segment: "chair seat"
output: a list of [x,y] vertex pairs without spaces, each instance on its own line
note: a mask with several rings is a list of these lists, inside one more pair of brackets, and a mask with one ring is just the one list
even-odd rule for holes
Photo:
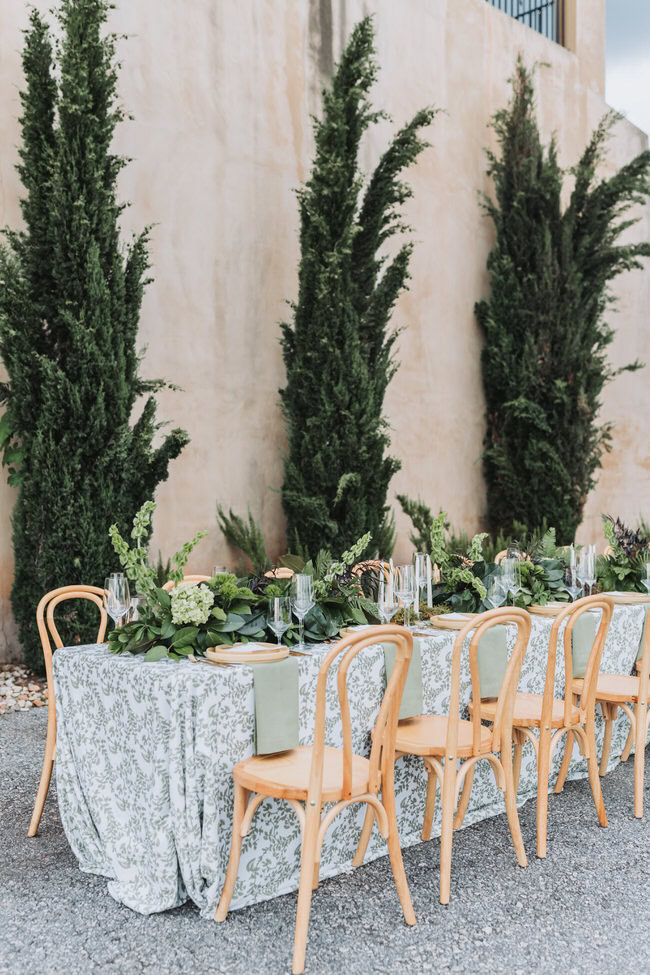
[[[278,798],[305,800],[307,796],[313,748],[310,745],[267,756],[254,756],[235,765],[233,775],[235,781],[251,791]],[[342,783],[343,751],[335,748],[325,747],[324,752],[322,798],[323,802],[337,801],[343,798]],[[367,758],[352,754],[352,797],[368,792],[370,768]]]
[[[449,716],[423,715],[399,721],[395,748],[397,752],[427,756],[445,756]],[[473,752],[473,725],[471,721],[459,720],[457,756],[461,758],[471,756]],[[481,732],[480,754],[492,751],[492,730],[482,725]]]
[[[518,692],[515,697],[513,720],[513,727],[540,727],[543,701],[543,695]],[[556,728],[564,726],[564,700],[554,698],[552,708],[551,727]],[[497,701],[481,701],[481,720],[494,721],[496,715]],[[579,723],[579,710],[573,705],[571,715],[571,724]],[[473,702],[470,702],[469,707],[470,713],[473,713]]]
[[[636,702],[639,694],[639,677],[619,674],[600,674],[598,677],[596,692],[596,699],[600,701],[619,703]],[[583,682],[581,678],[573,681],[572,688],[576,694],[581,694]]]

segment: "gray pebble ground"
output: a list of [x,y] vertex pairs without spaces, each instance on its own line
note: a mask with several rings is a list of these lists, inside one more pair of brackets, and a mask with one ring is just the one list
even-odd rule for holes
[[[608,830],[598,828],[587,782],[569,783],[563,795],[550,799],[549,854],[545,861],[535,860],[535,803],[530,801],[521,812],[523,834],[531,862],[525,871],[516,866],[504,815],[454,834],[451,905],[443,909],[437,901],[439,846],[438,840],[405,850],[405,864],[418,921],[415,929],[404,926],[386,857],[349,874],[324,882],[313,898],[307,957],[307,973],[413,973],[428,972],[497,973],[595,973],[650,973],[650,787],[646,792],[647,819],[639,821],[632,816],[632,763],[610,773],[602,783],[610,824]],[[289,973],[296,899],[292,894],[232,914],[222,926],[201,919],[192,905],[146,918],[112,901],[104,879],[80,873],[59,821],[54,788],[50,793],[38,838],[29,840],[26,833],[42,759],[46,715],[43,711],[7,714],[0,719],[0,973],[209,973]]]

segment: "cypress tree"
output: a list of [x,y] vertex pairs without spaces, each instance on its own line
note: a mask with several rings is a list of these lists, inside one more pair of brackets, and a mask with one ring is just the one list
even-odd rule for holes
[[[12,482],[20,486],[12,523],[16,570],[11,600],[27,662],[38,667],[41,657],[34,612],[41,595],[57,586],[78,583],[101,585],[107,572],[119,568],[107,531],[113,521],[126,533],[137,510],[168,474],[168,465],[189,440],[183,430],[174,430],[155,448],[152,441],[157,430],[155,393],[165,383],[141,379],[136,342],[140,310],[148,269],[148,234],[146,230],[123,248],[118,223],[124,207],[116,199],[116,179],[126,160],[110,151],[115,127],[125,117],[116,100],[115,36],[104,31],[111,4],[106,0],[63,0],[59,13],[62,39],[55,58],[47,24],[33,10],[23,52],[22,135],[19,171],[26,194],[21,203],[25,229],[6,232],[6,245],[0,250],[0,350],[9,378],[0,391],[6,410],[2,424],[2,439]],[[87,639],[95,627],[87,628],[88,613],[76,610],[66,615],[65,640]],[[132,412],[141,395],[148,394],[139,418],[131,425]]]
[[560,545],[573,540],[605,449],[610,446],[612,426],[599,420],[602,388],[622,371],[639,368],[639,362],[614,370],[606,352],[614,334],[605,317],[614,301],[609,282],[624,271],[642,267],[641,256],[650,256],[650,243],[619,244],[619,238],[636,220],[623,217],[633,205],[646,202],[650,191],[650,152],[644,151],[607,180],[598,181],[596,176],[616,114],[608,113],[595,130],[578,163],[571,171],[573,186],[567,206],[562,205],[564,175],[558,164],[554,138],[546,149],[541,142],[536,119],[532,79],[520,57],[514,70],[512,102],[492,119],[500,154],[487,153],[495,198],[485,200],[485,208],[495,225],[496,241],[487,261],[492,293],[475,307],[486,340],[481,362],[487,412],[484,460],[489,519],[493,530],[511,530],[515,519],[534,529],[546,522],[556,527]]
[[420,111],[393,139],[368,181],[364,183],[358,160],[359,145],[366,130],[385,115],[372,110],[368,94],[377,74],[371,17],[357,24],[328,89],[323,91],[323,118],[314,122],[316,153],[309,181],[298,191],[300,226],[299,292],[291,323],[282,324],[282,344],[287,382],[280,395],[289,437],[281,499],[287,517],[289,544],[314,555],[322,548],[338,553],[348,548],[366,531],[372,532],[372,546],[385,556],[393,546],[394,532],[386,501],[389,482],[401,465],[385,453],[390,441],[382,407],[386,389],[397,367],[393,353],[397,332],[388,329],[392,310],[407,281],[412,244],[403,244],[391,260],[379,253],[386,240],[406,228],[400,219],[400,207],[412,192],[400,179],[400,172],[414,161],[427,143],[420,138],[420,129],[430,123],[435,113],[429,108]]

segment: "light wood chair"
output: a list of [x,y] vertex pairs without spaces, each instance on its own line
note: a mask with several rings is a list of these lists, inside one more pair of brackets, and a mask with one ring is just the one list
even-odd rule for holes
[[[650,626],[646,623],[641,655],[635,664],[639,676],[620,674],[598,674],[596,686],[595,699],[601,708],[605,722],[605,732],[599,767],[601,777],[606,774],[609,760],[613,725],[618,715],[619,708],[629,717],[631,728],[621,758],[624,763],[628,760],[633,743],[635,747],[634,774],[634,814],[638,819],[643,817],[643,805],[645,750],[650,719],[648,700],[650,692]],[[576,695],[582,694],[583,684],[582,680],[573,680],[573,690]]]
[[[208,581],[213,577],[206,575],[185,575],[183,578],[182,583],[186,583],[197,584]],[[178,585],[173,580],[169,580],[161,587],[166,591],[170,591]]]
[[[455,808],[462,787],[460,825],[469,801],[474,770],[479,761],[486,760],[490,763],[499,789],[505,793],[506,811],[517,859],[522,867],[527,865],[527,861],[516,808],[512,758],[512,709],[518,680],[531,628],[531,618],[525,611],[517,608],[503,608],[489,611],[472,620],[459,631],[455,641],[452,659],[450,709],[448,715],[424,715],[399,722],[395,744],[396,758],[409,754],[422,756],[428,775],[428,784],[422,836],[423,842],[430,838],[435,806],[436,780],[440,783],[442,800],[442,823],[440,869],[440,902],[447,905],[450,895],[451,859]],[[469,658],[472,687],[476,699],[481,699],[477,652],[481,638],[492,627],[509,623],[517,625],[517,638],[508,662],[495,708],[495,718],[491,729],[482,725],[480,715],[476,714],[470,721],[460,719],[460,691],[461,657],[465,639],[473,631],[469,647]],[[365,853],[372,826],[372,815],[369,809],[354,863],[360,863]],[[459,769],[456,764],[460,758],[465,760]]]
[[[238,763],[233,770],[235,793],[231,851],[223,890],[214,919],[223,922],[227,915],[237,876],[243,835],[248,835],[255,812],[266,797],[285,799],[296,812],[302,832],[301,865],[292,972],[303,973],[312,890],[317,887],[322,843],[328,828],[338,813],[353,803],[367,803],[372,812],[371,823],[376,817],[380,832],[386,838],[394,878],[406,923],[412,926],[416,922],[402,860],[396,820],[394,786],[395,738],[402,694],[413,647],[412,635],[401,626],[384,625],[353,634],[340,641],[329,651],[319,670],[316,694],[314,745],[267,756],[256,756]],[[396,644],[396,662],[385,692],[373,731],[370,758],[352,753],[351,725],[346,683],[349,664],[366,646],[387,641]],[[343,749],[325,747],[326,692],[328,673],[335,660],[339,660],[337,683],[343,734]],[[323,818],[322,809],[324,803],[334,803]]]
[[383,573],[385,580],[389,580],[390,570],[390,563],[382,560],[365,560],[354,565],[351,572],[360,578],[364,573],[369,572]]
[[[596,595],[583,598],[567,606],[555,618],[551,629],[544,690],[543,694],[517,693],[514,703],[513,722],[515,787],[518,786],[523,746],[527,739],[532,743],[536,755],[538,775],[537,804],[537,857],[544,858],[547,850],[548,782],[552,757],[561,737],[566,734],[565,752],[555,788],[556,793],[562,790],[571,758],[574,736],[588,764],[589,779],[599,824],[607,827],[607,819],[599,781],[595,739],[595,690],[602,653],[613,610],[613,601],[606,596]],[[573,688],[573,657],[571,636],[576,622],[584,613],[596,609],[603,612],[586,667],[579,704],[575,703]],[[564,699],[555,699],[554,694],[558,633],[565,620],[564,641],[565,688]],[[480,713],[483,721],[495,721],[495,706],[492,702],[480,701]],[[472,702],[469,710],[475,710]]]
[[288,567],[279,566],[274,569],[271,569],[265,572],[265,577],[280,579],[287,579],[291,578],[295,575],[295,571]]
[[56,709],[52,662],[53,653],[50,638],[54,641],[55,648],[60,649],[63,644],[54,620],[54,609],[62,602],[72,599],[83,599],[94,603],[100,610],[100,623],[96,643],[103,643],[107,624],[107,615],[103,605],[104,590],[98,587],[78,585],[71,585],[52,590],[41,599],[37,608],[36,619],[44,656],[48,691],[48,718],[45,753],[41,776],[27,836],[32,837],[37,833],[49,788],[56,750]]

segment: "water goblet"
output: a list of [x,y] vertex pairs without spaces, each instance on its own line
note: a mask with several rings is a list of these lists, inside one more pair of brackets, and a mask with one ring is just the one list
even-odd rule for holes
[[133,622],[141,620],[145,609],[147,600],[146,596],[140,595],[131,597],[129,610],[128,611],[128,622]]
[[649,595],[650,595],[650,562],[646,562],[645,565],[646,574],[644,578],[641,579],[642,584],[644,585]]
[[131,602],[128,581],[126,577],[123,573],[112,573],[110,576],[106,577],[104,586],[103,603],[105,609],[108,614],[113,620],[116,627],[120,625],[120,622],[130,608]]
[[289,597],[283,596],[279,597],[272,597],[269,603],[267,618],[268,627],[275,633],[277,640],[277,647],[281,646],[280,640],[284,633],[291,627],[292,613],[291,601]]
[[292,595],[291,600],[293,613],[297,618],[299,622],[299,639],[298,648],[303,650],[305,649],[304,638],[304,619],[314,605],[314,601],[312,593],[312,576],[308,574],[295,574],[292,578]]
[[569,594],[572,601],[575,601],[581,593],[582,588],[578,581],[576,566],[567,566],[564,571],[563,575],[564,587]]
[[484,601],[493,609],[500,607],[505,601],[507,595],[507,591],[503,585],[503,580],[499,574],[494,574],[489,580],[487,587],[487,593]]
[[516,597],[522,587],[521,580],[521,563],[519,558],[507,558],[502,560],[501,565],[501,570],[502,586],[507,594],[512,594],[513,602],[513,606],[515,605]]
[[401,565],[396,568],[395,583],[395,593],[400,603],[405,608],[405,626],[410,626],[410,607],[413,603],[415,598],[415,576],[413,563],[409,565]]
[[379,579],[378,598],[377,604],[379,615],[384,623],[388,624],[397,610],[398,606],[392,579],[387,580],[382,572]]

